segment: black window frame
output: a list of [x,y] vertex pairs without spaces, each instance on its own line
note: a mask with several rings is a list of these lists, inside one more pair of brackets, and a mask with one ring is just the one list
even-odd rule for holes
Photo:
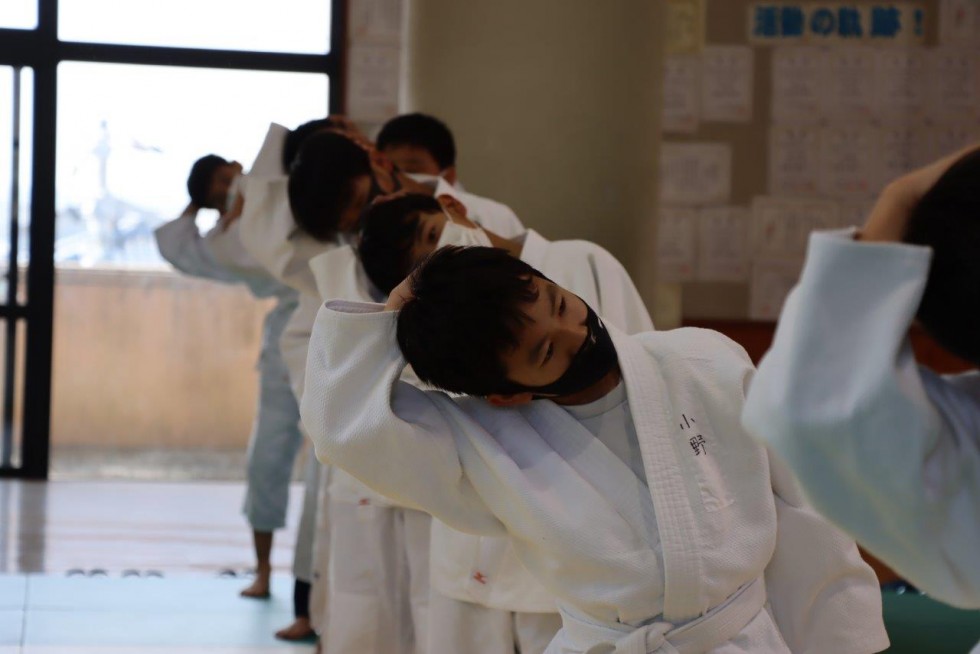
[[[49,467],[54,296],[55,188],[57,66],[70,61],[286,72],[321,73],[329,77],[329,113],[343,113],[344,103],[347,0],[331,0],[330,52],[325,54],[303,54],[73,42],[59,41],[57,33],[59,0],[38,0],[38,24],[34,30],[0,28],[0,66],[34,69],[32,184],[29,221],[30,258],[27,270],[27,302],[18,302],[16,284],[12,282],[7,298],[0,298],[0,318],[6,322],[7,343],[4,363],[3,434],[12,433],[14,405],[13,384],[16,374],[16,335],[18,323],[25,322],[26,328],[22,416],[21,466],[0,464],[0,478],[47,479]],[[17,282],[17,225],[12,223],[9,280]]]

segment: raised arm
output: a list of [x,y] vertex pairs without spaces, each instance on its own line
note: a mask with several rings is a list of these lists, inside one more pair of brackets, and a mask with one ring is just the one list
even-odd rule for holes
[[[862,243],[842,234],[811,235],[808,258],[800,281],[785,304],[772,348],[761,363],[750,390],[743,415],[744,426],[771,446],[795,471],[814,507],[853,535],[865,547],[925,591],[949,603],[966,607],[980,607],[980,574],[976,546],[980,537],[980,457],[977,440],[980,397],[918,368],[906,336],[925,285],[930,259],[929,249],[895,243]],[[892,196],[886,199],[900,212],[903,200]]]
[[322,306],[312,333],[301,412],[303,422],[315,445],[318,459],[342,468],[378,492],[402,504],[424,510],[457,529],[487,535],[504,535],[504,529],[473,489],[461,466],[455,440],[465,429],[476,428],[448,397],[440,393],[424,392],[397,380],[405,364],[395,340],[396,311],[382,311],[380,305],[335,301]]
[[238,276],[221,265],[214,257],[205,239],[201,234],[196,223],[197,209],[192,203],[184,211],[181,216],[160,226],[153,232],[161,256],[180,272],[192,276],[204,278],[226,283],[238,283],[242,281]]

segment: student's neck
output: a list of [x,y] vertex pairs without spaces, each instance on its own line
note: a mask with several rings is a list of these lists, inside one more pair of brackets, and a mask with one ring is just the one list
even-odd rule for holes
[[577,393],[562,396],[552,399],[557,404],[571,406],[587,404],[595,401],[603,397],[613,391],[618,385],[622,377],[620,368],[617,364],[613,369],[595,384]]
[[515,258],[520,258],[521,253],[523,248],[521,244],[514,240],[502,237],[484,228],[483,230],[489,239],[493,247],[502,249]]

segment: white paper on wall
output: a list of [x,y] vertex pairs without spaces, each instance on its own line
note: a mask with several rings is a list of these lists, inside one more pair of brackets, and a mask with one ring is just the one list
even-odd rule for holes
[[732,150],[729,143],[664,143],[661,148],[660,161],[661,189],[661,203],[671,205],[690,205],[726,204],[730,196],[731,182]]
[[817,194],[820,175],[820,128],[812,126],[776,125],[769,130],[769,194],[777,196],[812,196]]
[[885,184],[909,172],[920,165],[918,149],[923,141],[921,137],[922,128],[918,126],[896,124],[882,126],[879,130],[877,159],[879,167],[877,185],[880,190]]
[[348,70],[348,113],[352,119],[369,122],[383,122],[398,113],[401,48],[397,45],[353,44],[348,50],[349,65]]
[[779,124],[815,124],[820,122],[822,101],[821,95],[824,84],[823,79],[827,57],[827,50],[813,46],[786,46],[774,48],[772,54],[772,122]]
[[944,47],[931,50],[928,65],[928,78],[931,88],[927,95],[927,114],[936,124],[948,121],[961,121],[969,117],[980,117],[980,62],[980,50],[965,48]]
[[799,263],[756,261],[752,267],[750,290],[750,303],[749,314],[751,319],[758,320],[777,320],[786,298],[798,280],[801,269]]
[[851,45],[844,45],[829,50],[826,54],[825,69],[823,79],[825,87],[821,94],[822,104],[821,111],[824,117],[831,121],[866,121],[872,118],[876,109],[875,92],[875,51],[871,46]]
[[863,198],[875,193],[878,189],[878,181],[881,177],[877,147],[878,130],[855,122],[841,125],[833,125],[821,129],[821,157],[820,188],[823,195],[835,198]]
[[810,233],[815,230],[830,229],[839,226],[840,220],[838,203],[825,200],[764,197],[754,198],[752,206],[751,231],[752,258],[756,261],[779,261],[800,264],[804,257]]
[[702,281],[740,282],[748,280],[750,267],[749,232],[751,212],[747,209],[738,207],[708,207],[700,210],[698,221],[698,239],[697,278]]
[[980,39],[980,0],[940,0],[939,13],[939,42],[943,45],[959,44],[966,45],[976,45]]
[[401,39],[402,9],[402,0],[350,0],[348,7],[350,17],[349,24],[349,37],[352,42],[361,42],[368,41],[387,44],[400,43]]
[[928,52],[923,49],[912,49],[892,47],[883,47],[875,49],[876,90],[876,108],[875,113],[882,121],[912,123],[920,121],[925,117],[925,104],[928,85],[924,83],[928,70]]
[[954,123],[938,125],[922,130],[925,137],[925,150],[923,154],[925,160],[923,165],[974,144],[980,139],[980,123],[972,122],[968,123]]
[[704,49],[702,57],[701,114],[704,121],[741,123],[750,121],[753,113],[753,50],[748,46],[709,46]]
[[661,206],[657,232],[657,265],[658,275],[661,281],[670,282],[689,281],[694,279],[697,259],[697,239],[698,211],[694,208]]
[[700,77],[701,64],[699,56],[695,54],[676,54],[665,57],[663,89],[662,122],[663,131],[671,133],[695,133],[699,125]]

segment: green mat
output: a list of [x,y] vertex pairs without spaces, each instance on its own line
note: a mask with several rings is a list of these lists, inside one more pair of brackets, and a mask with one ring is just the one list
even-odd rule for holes
[[884,618],[892,646],[886,651],[890,654],[967,654],[980,640],[980,611],[972,611],[955,609],[922,595],[911,593],[899,594],[886,591],[883,595]]

